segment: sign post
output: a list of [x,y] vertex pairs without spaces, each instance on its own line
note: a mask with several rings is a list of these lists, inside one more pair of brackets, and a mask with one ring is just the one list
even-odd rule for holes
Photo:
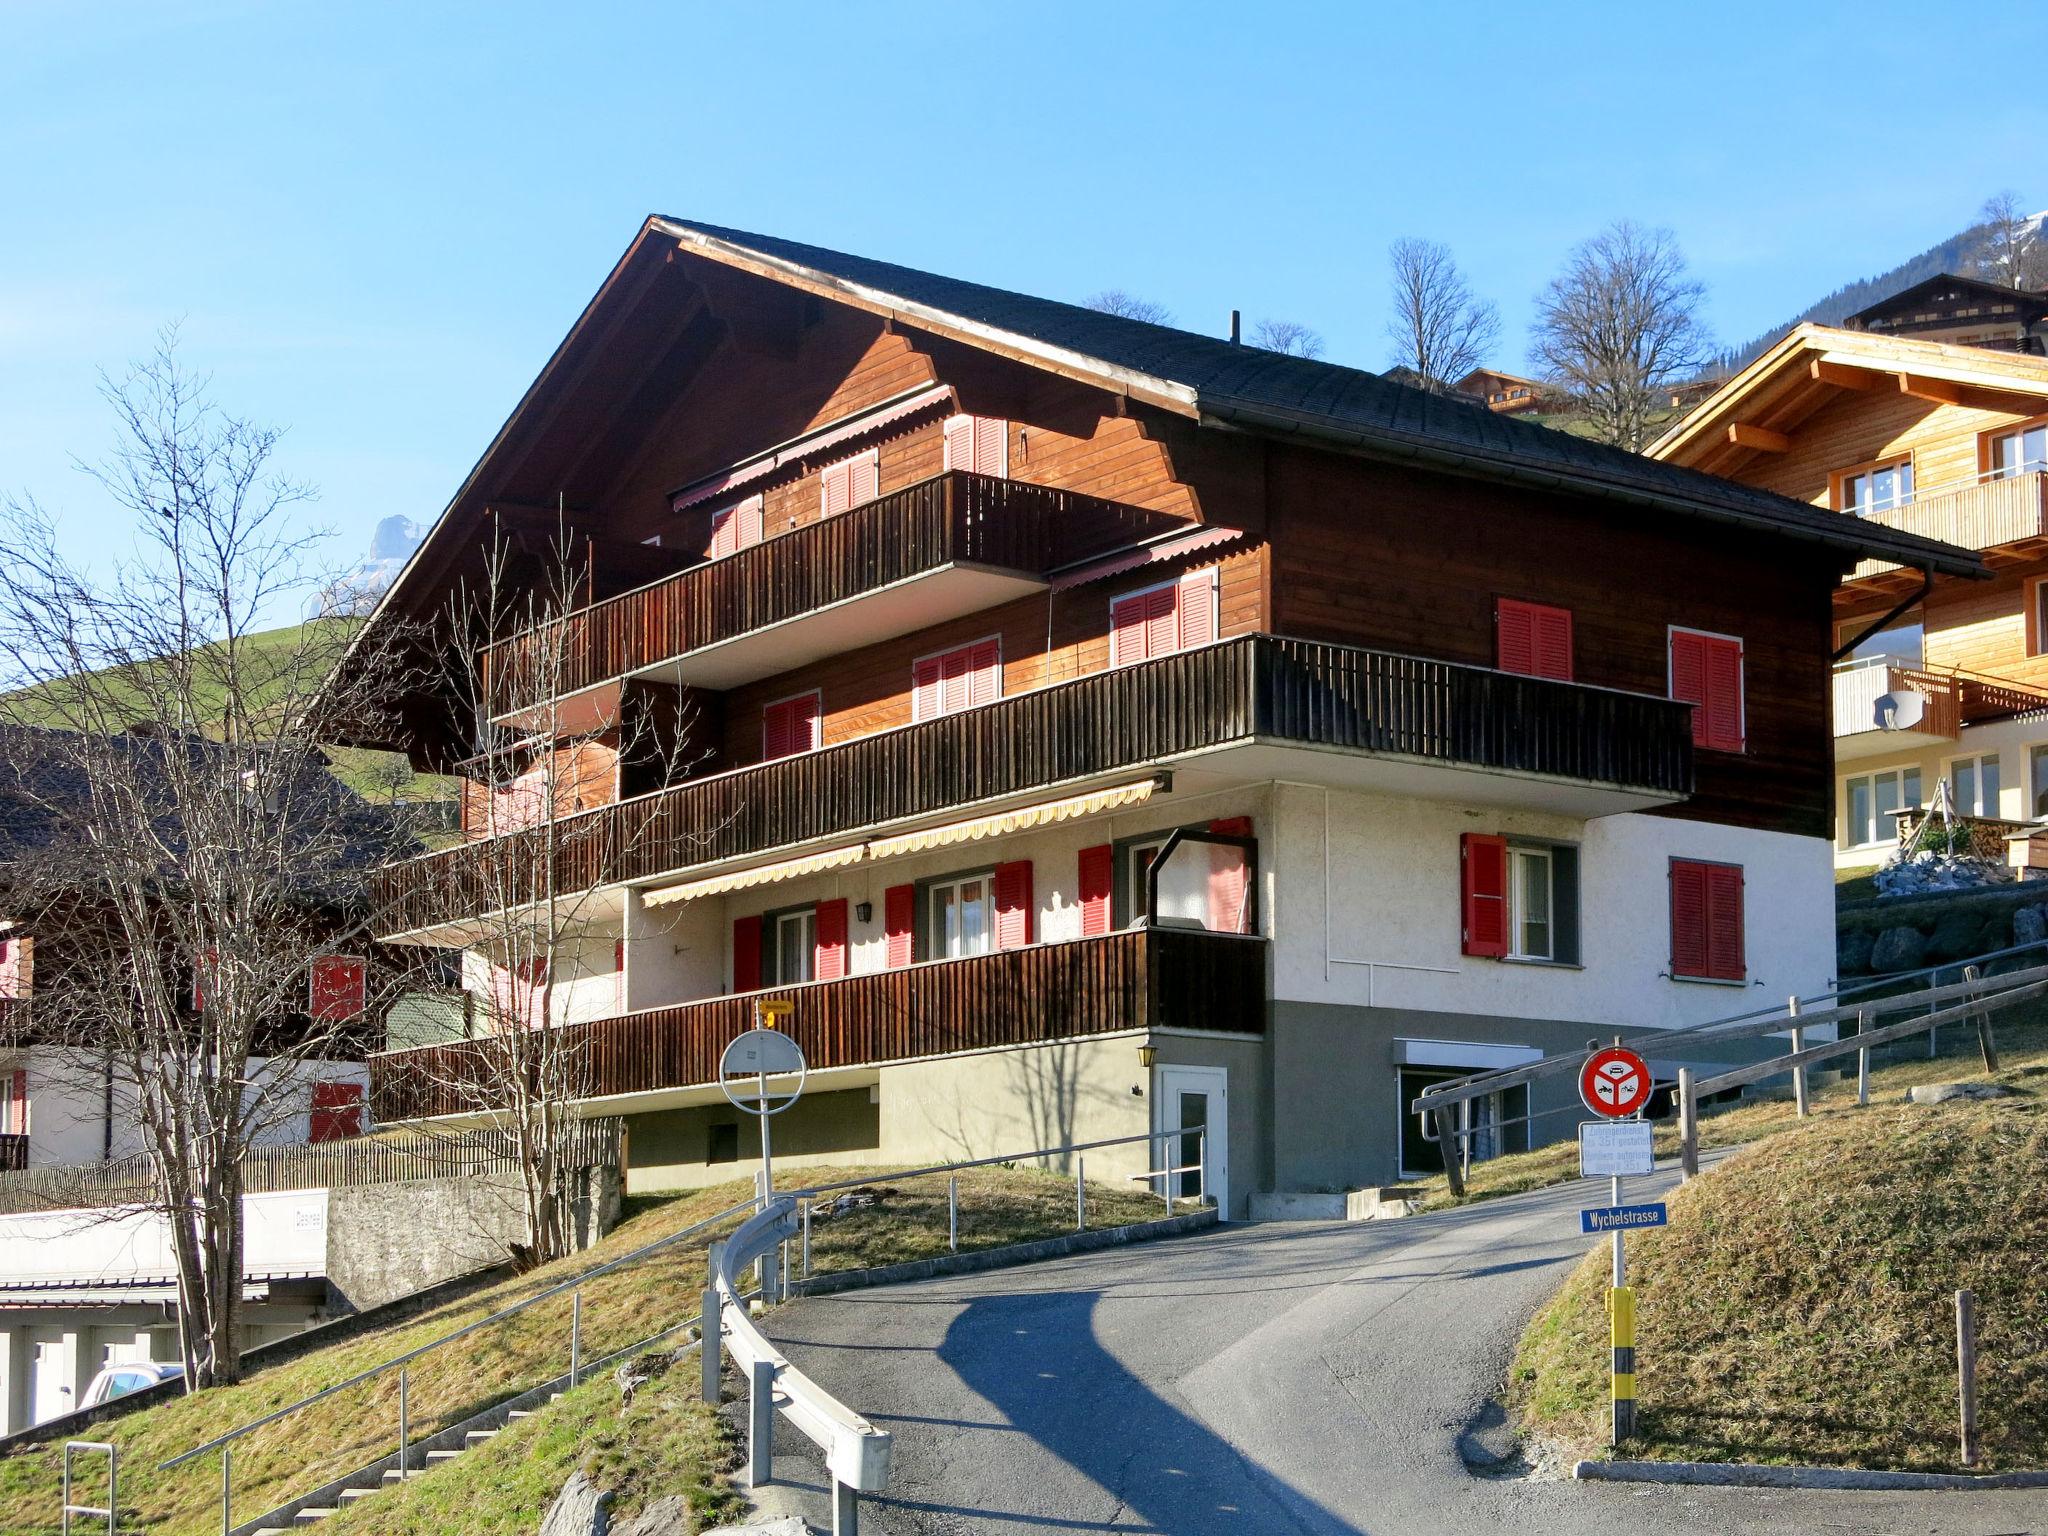
[[[1582,1177],[1605,1171],[1610,1179],[1610,1206],[1607,1212],[1583,1212],[1582,1222],[1611,1225],[1612,1259],[1608,1309],[1610,1318],[1612,1443],[1619,1446],[1635,1435],[1635,1366],[1634,1295],[1627,1281],[1624,1235],[1626,1226],[1622,1181],[1625,1173],[1649,1173],[1653,1164],[1653,1128],[1639,1119],[1653,1088],[1649,1065],[1640,1055],[1617,1045],[1593,1052],[1581,1070],[1579,1083],[1582,1100],[1589,1111],[1607,1122],[1629,1121],[1628,1125],[1590,1124],[1581,1126]],[[1597,1223],[1600,1217],[1612,1217],[1611,1223]]]
[[[731,1104],[759,1118],[762,1169],[758,1209],[765,1210],[772,1195],[772,1142],[770,1124],[773,1116],[790,1108],[802,1094],[808,1067],[799,1045],[789,1036],[772,1027],[793,1013],[793,1003],[787,999],[758,999],[755,1004],[756,1026],[733,1039],[725,1048],[720,1061],[720,1087]],[[794,1076],[797,1081],[778,1102],[771,1102],[769,1079]],[[766,1273],[768,1262],[764,1259],[763,1287],[773,1300],[780,1288]],[[753,1078],[751,1101],[735,1091],[734,1082],[744,1083]]]

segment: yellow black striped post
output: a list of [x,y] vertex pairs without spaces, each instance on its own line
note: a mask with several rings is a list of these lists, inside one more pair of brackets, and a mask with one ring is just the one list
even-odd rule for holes
[[1609,1292],[1612,1361],[1611,1370],[1611,1393],[1613,1413],[1613,1443],[1618,1446],[1634,1437],[1636,1408],[1635,1365],[1635,1301],[1633,1287],[1614,1287]]

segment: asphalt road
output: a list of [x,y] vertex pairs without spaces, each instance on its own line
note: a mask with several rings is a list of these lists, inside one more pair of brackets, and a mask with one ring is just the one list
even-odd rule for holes
[[[1020,1268],[797,1302],[773,1315],[769,1329],[797,1365],[896,1438],[890,1491],[863,1504],[863,1530],[888,1536],[1018,1536],[1058,1532],[1275,1533],[1572,1532],[1595,1536],[1683,1525],[1702,1532],[2002,1533],[2048,1532],[2048,1495],[2040,1491],[1886,1494],[1631,1487],[1539,1477],[1475,1477],[1459,1453],[1459,1437],[1488,1411],[1519,1329],[1590,1241],[1576,1232],[1581,1190],[1568,1186],[1438,1215],[1385,1223],[1248,1225]],[[784,1496],[828,1530],[821,1471],[794,1429],[781,1425],[776,1470]]]

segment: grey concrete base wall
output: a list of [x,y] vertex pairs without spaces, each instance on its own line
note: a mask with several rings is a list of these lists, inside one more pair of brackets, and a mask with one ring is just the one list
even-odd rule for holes
[[527,1226],[520,1182],[514,1173],[331,1189],[328,1199],[328,1275],[332,1310],[361,1311],[474,1271],[507,1262],[513,1245],[526,1240]]
[[[1281,1001],[1274,1004],[1270,1038],[1271,1109],[1264,1121],[1270,1132],[1271,1189],[1333,1191],[1395,1182],[1399,1176],[1398,1039],[1511,1045],[1558,1053],[1582,1050],[1589,1040],[1611,1041],[1615,1027],[1593,1023]],[[1575,1136],[1580,1114],[1575,1075],[1562,1072],[1531,1085],[1531,1146]],[[1783,1052],[1783,1042],[1767,1039],[1687,1047],[1667,1057],[1652,1049],[1647,1054],[1659,1081],[1675,1078],[1677,1067],[1741,1063]],[[1731,990],[1730,1012],[1750,999]]]
[[[654,1111],[627,1117],[627,1190],[636,1194],[695,1187],[749,1177],[759,1165],[760,1133],[757,1118],[722,1101],[714,1104]],[[880,1110],[867,1087],[806,1093],[794,1106],[774,1117],[771,1145],[778,1166],[817,1161],[874,1161],[880,1147]],[[719,1163],[707,1162],[713,1126],[735,1129],[738,1160]]]

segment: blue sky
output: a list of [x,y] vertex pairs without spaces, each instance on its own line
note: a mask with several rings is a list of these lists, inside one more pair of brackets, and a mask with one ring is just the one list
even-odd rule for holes
[[[1673,6],[1087,5],[412,5],[0,0],[0,484],[62,509],[82,553],[110,548],[108,512],[68,463],[110,440],[94,377],[144,350],[159,324],[182,320],[185,353],[235,411],[290,427],[282,462],[323,490],[309,517],[335,530],[337,560],[353,560],[382,515],[434,516],[648,211],[778,233],[1066,299],[1118,285],[1166,303],[1187,327],[1221,331],[1231,307],[1315,325],[1338,361],[1383,367],[1387,243],[1409,233],[1445,240],[1504,315],[1503,363],[1521,362],[1532,297],[1574,242],[1621,215],[1672,227],[1710,291],[1709,318],[1722,341],[1742,341],[1844,281],[1874,273],[1954,231],[1998,188],[2048,206],[2048,98],[2020,84],[2048,41],[2048,8],[1980,3],[1955,27],[1924,4]],[[1955,62],[1962,31],[1998,43],[1973,67]]]

